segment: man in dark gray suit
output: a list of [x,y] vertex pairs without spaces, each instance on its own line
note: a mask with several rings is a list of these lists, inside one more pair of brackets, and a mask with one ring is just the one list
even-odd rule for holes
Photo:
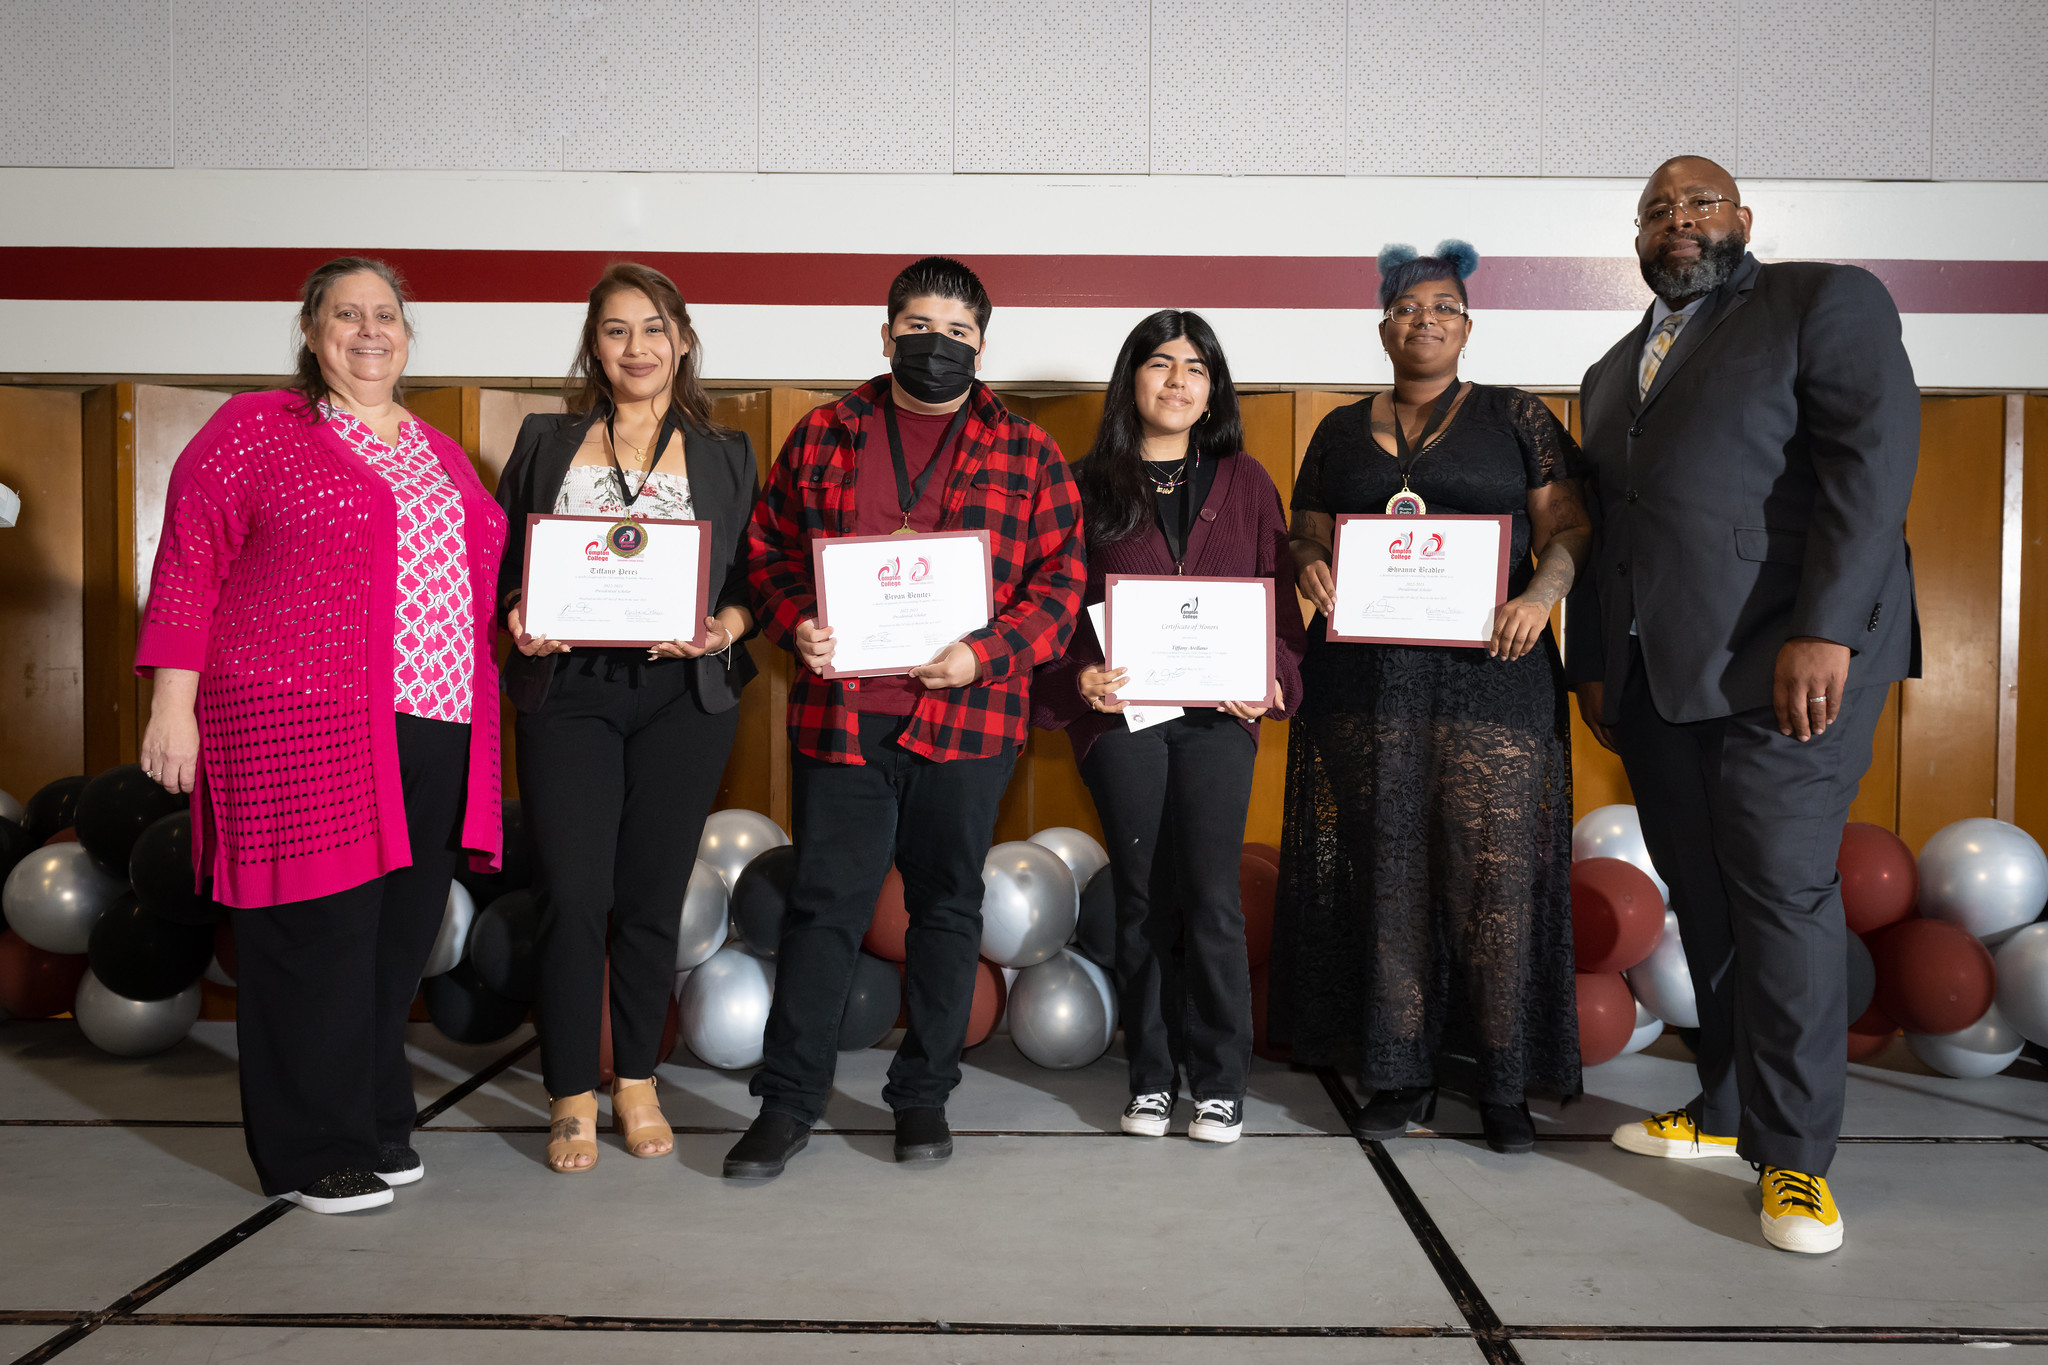
[[1672,895],[1698,999],[1700,1094],[1685,1108],[1617,1129],[1615,1144],[1648,1155],[1684,1158],[1736,1153],[1762,1168],[1764,1237],[1782,1249],[1823,1253],[1841,1245],[1843,1224],[1825,1180],[1840,1129],[1846,1074],[1846,939],[1835,863],[1848,810],[1868,762],[1888,683],[1918,674],[1919,640],[1904,522],[1917,461],[1919,402],[1894,303],[1878,279],[1856,266],[1759,262],[1747,252],[1752,216],[1729,173],[1705,158],[1679,157],[1658,168],[1639,198],[1637,253],[1656,300],[1641,322],[1585,374],[1580,398],[1597,538],[1566,616],[1568,667],[1587,725],[1624,759],[1648,848]]

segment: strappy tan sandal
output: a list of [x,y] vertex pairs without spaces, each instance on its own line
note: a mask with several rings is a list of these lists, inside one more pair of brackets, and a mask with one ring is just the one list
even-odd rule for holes
[[[653,1107],[659,1115],[654,1080],[634,1082],[615,1082],[612,1100],[615,1127],[629,1155],[644,1158],[666,1156],[674,1150],[673,1131],[663,1118],[630,1129],[626,1128],[624,1116],[628,1110],[641,1107]],[[644,1152],[637,1150],[642,1143],[660,1143],[659,1150]]]
[[[594,1091],[550,1102],[550,1139],[546,1148],[546,1159],[550,1170],[560,1174],[581,1174],[593,1169],[600,1153],[596,1140],[598,1108]],[[577,1156],[588,1156],[589,1162],[583,1165],[562,1164]]]

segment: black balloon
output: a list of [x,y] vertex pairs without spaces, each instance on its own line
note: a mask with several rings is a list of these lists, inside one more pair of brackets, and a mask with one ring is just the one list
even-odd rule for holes
[[763,850],[747,863],[736,881],[730,902],[730,912],[733,925],[743,942],[760,956],[773,958],[779,947],[780,931],[795,870],[795,847],[787,844]]
[[502,848],[499,872],[486,874],[470,871],[465,858],[455,877],[470,893],[476,905],[485,906],[509,892],[530,888],[532,884],[532,864],[524,826],[521,802],[515,798],[502,801]]
[[22,825],[10,819],[0,816],[0,882],[4,882],[6,876],[15,866],[39,845]]
[[858,955],[836,1045],[840,1051],[865,1049],[878,1045],[893,1027],[901,1011],[901,979],[895,964],[863,952]]
[[422,980],[421,990],[431,1022],[448,1038],[466,1044],[486,1044],[500,1040],[515,1030],[525,1020],[529,1005],[498,994],[480,980],[469,962],[463,961],[446,972]]
[[1846,975],[1848,1006],[1848,1022],[1852,1024],[1864,1014],[1873,999],[1876,985],[1876,971],[1872,955],[1861,937],[1852,931],[1846,934],[1847,944],[1847,962]]
[[89,781],[83,776],[71,776],[50,782],[31,796],[25,805],[22,824],[39,847],[55,834],[73,825],[79,796]]
[[114,994],[130,1000],[151,1001],[174,997],[200,979],[213,957],[213,935],[210,928],[178,923],[149,912],[129,893],[106,910],[94,924],[87,949],[91,972]]
[[129,880],[140,903],[153,913],[182,924],[212,926],[223,912],[223,906],[196,891],[191,846],[191,815],[189,811],[178,811],[153,823],[136,841],[128,867]]
[[1110,971],[1115,971],[1117,916],[1111,868],[1104,866],[1093,874],[1080,895],[1078,920],[1072,946],[1082,957]]
[[78,795],[74,823],[79,841],[102,868],[117,876],[126,877],[133,848],[143,832],[156,821],[188,807],[189,798],[169,792],[146,775],[139,764],[130,763],[111,768],[91,779]]
[[466,955],[480,982],[499,995],[514,1001],[531,1002],[538,993],[539,958],[538,954],[539,916],[532,892],[521,890],[505,893],[475,915],[469,934]]

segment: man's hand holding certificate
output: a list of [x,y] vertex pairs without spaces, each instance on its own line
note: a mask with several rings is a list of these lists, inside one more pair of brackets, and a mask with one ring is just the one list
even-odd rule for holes
[[1106,578],[1106,668],[1129,675],[1117,689],[1118,700],[1188,707],[1243,703],[1264,708],[1280,703],[1274,692],[1275,663],[1273,580],[1262,578],[1204,578],[1184,576],[1111,575]]
[[525,634],[567,645],[650,646],[674,640],[701,646],[706,642],[711,526],[701,521],[637,520],[593,516],[528,514],[525,579],[519,609]]
[[1335,604],[1327,623],[1327,638],[1332,641],[1488,647],[1494,633],[1496,609],[1506,598],[1512,521],[1508,516],[1347,514],[1336,517],[1333,572]]
[[829,628],[834,648],[819,675],[829,678],[901,675],[929,662],[948,645],[987,625],[994,611],[988,532],[978,530],[827,538],[815,541],[812,548],[819,626]]

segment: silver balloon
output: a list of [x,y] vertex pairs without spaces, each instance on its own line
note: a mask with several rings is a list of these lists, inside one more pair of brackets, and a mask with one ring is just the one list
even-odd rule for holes
[[675,969],[684,972],[705,962],[726,943],[729,931],[728,918],[729,891],[725,881],[715,866],[701,859],[694,864],[681,909]]
[[2048,1048],[2048,922],[2022,927],[1999,947],[1994,958],[1997,988],[1995,1008],[2024,1039]]
[[740,945],[721,948],[708,961],[691,971],[682,988],[678,1006],[680,1039],[697,1058],[716,1068],[734,1070],[757,1066],[762,1059],[765,1028],[774,985],[775,963],[756,956]]
[[1039,843],[1009,842],[991,847],[984,861],[981,956],[998,965],[1022,968],[1047,961],[1072,939],[1079,913],[1078,887],[1072,870],[1059,854]]
[[717,870],[729,895],[748,861],[767,849],[790,844],[788,836],[766,815],[747,809],[731,808],[714,813],[706,820],[697,857]]
[[1597,808],[1578,821],[1573,830],[1572,845],[1572,861],[1595,857],[1613,857],[1629,862],[1647,873],[1668,906],[1670,898],[1668,885],[1658,873],[1644,843],[1636,807],[1628,804],[1617,804]]
[[30,944],[46,952],[69,955],[86,954],[92,928],[104,910],[129,890],[127,882],[100,869],[80,843],[65,843],[37,849],[14,868],[0,890],[0,907],[9,926]]
[[1017,1049],[1032,1062],[1049,1069],[1072,1069],[1087,1066],[1103,1055],[1114,1036],[1117,1014],[1115,990],[1106,972],[1074,951],[1063,948],[1050,960],[1019,970],[1008,1004],[1011,1033]]
[[1948,1076],[1973,1079],[1991,1076],[2003,1071],[2017,1059],[2026,1040],[2006,1020],[1994,1003],[1977,1022],[1961,1030],[1941,1035],[1906,1034],[1907,1046],[1926,1065]]
[[1096,872],[1107,866],[1108,856],[1102,844],[1083,831],[1070,827],[1051,827],[1034,833],[1028,841],[1050,849],[1059,855],[1073,873],[1077,886],[1085,886]]
[[1637,999],[1666,1024],[1680,1028],[1697,1028],[1699,1024],[1695,992],[1680,934],[1676,912],[1667,909],[1664,929],[1657,946],[1645,961],[1626,971],[1624,975]]
[[20,802],[10,794],[0,790],[0,817],[14,822],[18,824],[22,822],[24,814],[24,808]]
[[442,924],[428,960],[421,973],[423,979],[440,975],[452,969],[462,959],[475,913],[474,901],[468,889],[459,882],[451,882]]
[[2039,917],[2048,901],[2048,856],[2031,836],[2016,826],[2000,820],[1980,817],[1957,821],[1936,832],[1922,848],[1918,861],[1920,880],[1919,911],[1924,917],[1942,919],[1958,925],[1989,945],[1995,945]]
[[1666,1025],[1639,1000],[1636,1003],[1636,1016],[1635,1025],[1628,1043],[1622,1048],[1621,1056],[1641,1052],[1660,1036]]
[[217,954],[211,960],[201,979],[232,990],[236,984],[235,979],[228,974]]
[[88,1040],[105,1052],[124,1057],[145,1057],[164,1051],[186,1037],[200,1013],[202,994],[197,982],[170,998],[151,1001],[135,1001],[116,995],[88,970],[78,988],[73,1012]]

